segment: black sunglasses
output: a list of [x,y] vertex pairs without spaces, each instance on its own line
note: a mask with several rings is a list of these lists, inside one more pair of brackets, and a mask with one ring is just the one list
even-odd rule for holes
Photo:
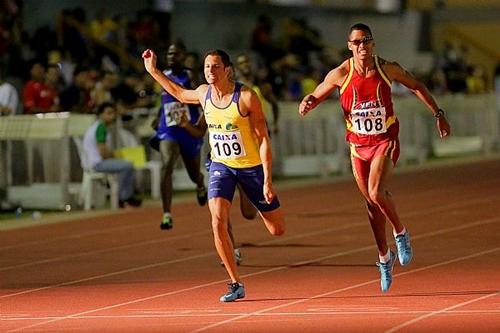
[[363,43],[363,44],[367,44],[374,40],[372,36],[366,36],[361,39],[349,40],[349,42],[356,46],[358,46]]

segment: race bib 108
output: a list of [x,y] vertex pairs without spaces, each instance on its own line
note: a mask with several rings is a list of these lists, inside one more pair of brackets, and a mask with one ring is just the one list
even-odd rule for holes
[[386,112],[384,107],[378,107],[380,108],[375,108],[359,110],[351,110],[351,121],[353,130],[356,134],[373,135],[385,133],[387,130],[385,121],[386,117]]

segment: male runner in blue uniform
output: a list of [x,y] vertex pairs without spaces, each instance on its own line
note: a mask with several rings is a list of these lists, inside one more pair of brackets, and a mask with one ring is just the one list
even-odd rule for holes
[[[200,170],[200,151],[204,138],[194,137],[184,128],[179,126],[182,117],[186,117],[188,121],[194,124],[198,121],[200,115],[199,108],[195,105],[190,105],[179,102],[178,100],[167,92],[163,90],[161,94],[161,103],[158,128],[156,134],[156,138],[160,141],[159,146],[163,167],[163,174],[161,186],[163,211],[163,217],[160,226],[162,230],[172,229],[173,221],[171,213],[172,191],[172,176],[175,164],[179,156],[182,156],[184,164],[190,178],[197,186],[196,190],[198,203],[202,206],[206,204],[207,198],[207,192],[204,182],[204,177]],[[183,65],[186,52],[185,46],[181,43],[175,43],[169,46],[167,54],[167,69],[163,72],[168,78],[180,85],[188,89],[194,88],[191,82],[191,74]]]

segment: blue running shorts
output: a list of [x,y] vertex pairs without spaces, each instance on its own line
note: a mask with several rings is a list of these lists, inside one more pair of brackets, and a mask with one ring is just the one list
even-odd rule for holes
[[212,162],[210,166],[209,175],[208,198],[221,197],[231,202],[234,196],[236,185],[239,184],[254,206],[261,212],[271,211],[280,207],[280,203],[277,195],[270,204],[266,203],[263,193],[263,187],[264,177],[262,165],[248,168],[232,168],[217,162]]

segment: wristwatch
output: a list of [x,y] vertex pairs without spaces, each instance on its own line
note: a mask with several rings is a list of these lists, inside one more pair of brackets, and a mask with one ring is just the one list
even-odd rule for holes
[[435,114],[434,115],[435,118],[440,118],[445,115],[443,114],[445,113],[443,109],[438,109],[437,113]]

